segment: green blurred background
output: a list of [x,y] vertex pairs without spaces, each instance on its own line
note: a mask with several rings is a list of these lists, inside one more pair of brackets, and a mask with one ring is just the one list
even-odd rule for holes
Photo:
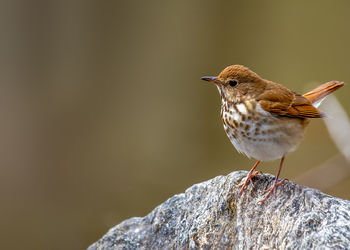
[[[0,131],[0,200],[0,235],[3,249],[83,249],[101,237],[110,227],[130,217],[144,216],[164,200],[196,183],[240,169],[249,170],[254,162],[237,153],[225,135],[219,115],[220,99],[215,87],[199,79],[204,75],[216,75],[225,67],[232,64],[245,64],[264,78],[278,82],[300,93],[305,92],[318,84],[331,80],[350,82],[349,60],[350,56],[350,1],[280,1],[182,1],[58,1],[54,2],[18,1],[1,1],[0,6],[0,54],[0,112],[1,116]],[[287,157],[281,176],[295,181],[305,172],[322,164],[339,153],[322,120],[314,120],[309,127],[305,138],[298,150]],[[345,174],[342,179],[321,191],[350,200],[350,176]],[[349,85],[338,91],[336,95],[348,114],[350,110]],[[262,164],[260,169],[273,174],[277,171],[278,161]]]

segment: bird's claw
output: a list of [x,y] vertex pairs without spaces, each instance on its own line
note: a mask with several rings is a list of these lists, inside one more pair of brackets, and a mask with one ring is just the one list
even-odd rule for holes
[[265,197],[257,203],[262,203],[266,201],[266,199],[271,195],[269,194],[274,193],[274,195],[276,195],[276,191],[277,187],[283,184],[286,180],[288,181],[287,179],[283,179],[280,181],[276,180],[272,186],[272,187],[269,188],[264,191],[263,194],[267,193],[266,194]]
[[240,196],[243,192],[245,188],[248,184],[248,181],[252,186],[253,184],[252,178],[253,178],[260,173],[263,173],[260,171],[256,171],[251,174],[248,174],[245,181],[242,183],[236,186],[239,188],[241,188],[239,192],[239,194]]

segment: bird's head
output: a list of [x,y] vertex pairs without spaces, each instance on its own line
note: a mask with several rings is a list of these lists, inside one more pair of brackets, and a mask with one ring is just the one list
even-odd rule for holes
[[245,67],[241,65],[233,65],[225,68],[217,77],[207,76],[203,77],[200,79],[214,83],[217,87],[222,97],[230,101],[237,101],[246,98],[252,98],[261,93],[265,86],[262,78],[252,71]]

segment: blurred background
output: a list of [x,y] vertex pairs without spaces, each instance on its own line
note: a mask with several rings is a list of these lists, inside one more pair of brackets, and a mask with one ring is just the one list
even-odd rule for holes
[[[111,227],[132,216],[144,216],[160,203],[196,183],[237,170],[249,170],[255,162],[236,152],[226,136],[219,116],[220,100],[217,88],[199,79],[205,75],[216,75],[225,67],[232,64],[245,64],[264,78],[280,83],[297,92],[303,93],[330,79],[350,82],[350,66],[349,1],[266,1],[116,1],[1,1],[0,6],[0,116],[0,228],[1,241],[3,249],[84,249],[102,236]],[[333,196],[350,199],[350,166],[329,134],[323,120],[313,120],[299,149],[287,157],[281,176],[298,183],[318,188]],[[348,116],[350,111],[349,85],[335,93]],[[275,161],[262,164],[259,170],[275,174],[279,163]],[[343,172],[333,179],[333,174],[339,165]],[[329,117],[335,122],[338,117]]]

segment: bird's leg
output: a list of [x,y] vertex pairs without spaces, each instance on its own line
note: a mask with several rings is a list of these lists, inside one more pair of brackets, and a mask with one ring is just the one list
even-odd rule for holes
[[281,159],[279,169],[276,177],[272,186],[264,191],[264,195],[266,193],[265,197],[260,201],[259,202],[259,203],[263,203],[270,195],[273,192],[275,195],[276,188],[280,185],[284,183],[286,179],[281,179],[283,180],[279,181],[279,176],[284,162],[285,156],[284,154],[283,157]]
[[252,178],[256,176],[261,171],[258,171],[254,172],[254,171],[261,161],[259,161],[261,160],[257,161],[249,172],[246,178],[245,182],[237,186],[242,188],[240,189],[239,194],[240,196],[243,192],[248,183],[248,180],[252,185]]

